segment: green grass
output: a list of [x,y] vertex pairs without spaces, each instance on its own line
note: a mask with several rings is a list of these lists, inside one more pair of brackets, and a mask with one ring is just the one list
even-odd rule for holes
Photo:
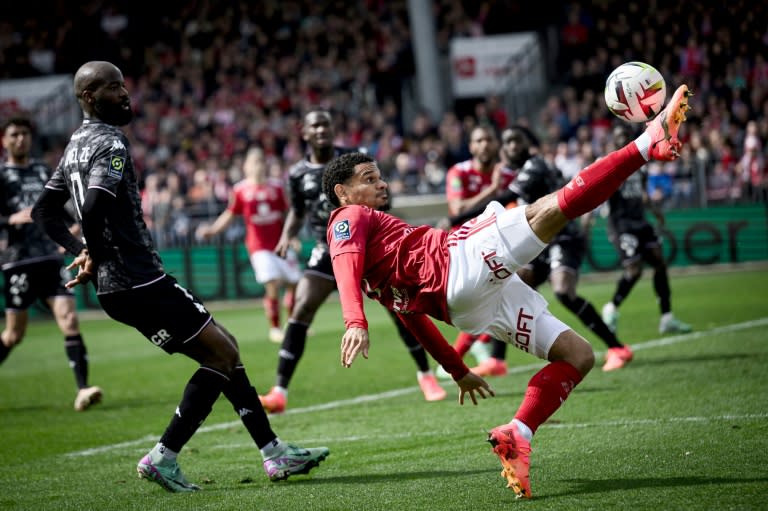
[[[136,478],[135,464],[163,431],[195,366],[182,356],[167,356],[131,329],[105,319],[82,319],[91,361],[91,380],[105,389],[105,402],[83,414],[73,412],[74,387],[60,335],[50,320],[31,323],[26,340],[0,368],[0,509],[29,510],[339,510],[642,509],[654,510],[765,509],[768,484],[768,352],[768,271],[758,270],[675,275],[672,283],[674,309],[680,318],[696,326],[694,334],[657,341],[658,312],[648,272],[621,308],[620,331],[624,340],[636,347],[636,358],[625,370],[606,374],[596,368],[535,437],[531,471],[534,501],[516,501],[499,474],[499,465],[485,440],[485,431],[512,418],[529,378],[544,362],[510,349],[511,375],[490,380],[498,397],[461,408],[456,401],[456,386],[449,382],[450,399],[426,404],[415,386],[415,369],[383,308],[367,303],[373,342],[369,360],[358,359],[350,370],[339,366],[341,323],[338,304],[330,301],[320,311],[291,388],[289,413],[270,418],[280,437],[303,445],[329,445],[332,455],[309,475],[272,485],[262,470],[260,456],[226,401],[222,400],[179,457],[187,477],[205,488],[196,494],[175,495]],[[273,383],[278,346],[265,341],[266,325],[261,308],[216,308],[216,318],[238,336],[246,365],[257,390],[266,391]],[[611,296],[613,280],[600,277],[585,279],[579,290],[599,307]],[[547,285],[543,289],[553,312],[588,337],[600,353],[605,347],[555,302]],[[451,342],[456,332],[451,327],[440,325]]]

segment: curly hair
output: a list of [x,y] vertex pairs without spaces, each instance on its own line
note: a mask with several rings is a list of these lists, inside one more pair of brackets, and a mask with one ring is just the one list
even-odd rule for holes
[[354,175],[355,167],[364,163],[371,163],[375,161],[372,157],[364,153],[356,152],[344,154],[335,158],[328,163],[323,173],[322,186],[323,192],[328,200],[336,207],[340,207],[340,202],[334,191],[335,185],[344,183]]

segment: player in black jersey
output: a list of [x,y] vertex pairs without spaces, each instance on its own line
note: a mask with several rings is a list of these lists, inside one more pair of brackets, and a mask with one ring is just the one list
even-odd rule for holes
[[[654,228],[647,219],[645,205],[649,202],[646,189],[647,175],[642,169],[630,177],[608,200],[609,212],[608,230],[610,238],[620,256],[623,272],[618,281],[612,300],[604,305],[602,312],[603,319],[615,332],[619,318],[618,308],[628,295],[642,274],[644,263],[648,263],[654,268],[653,285],[658,300],[661,316],[659,326],[659,333],[686,333],[692,330],[691,326],[677,319],[671,311],[671,292],[666,263],[663,256],[660,240]],[[629,140],[632,134],[628,125],[620,124],[613,129],[613,145],[619,148]],[[664,217],[659,208],[651,205],[651,211],[656,217],[660,227],[664,225]]]
[[[181,353],[201,364],[186,385],[181,401],[159,442],[138,462],[139,476],[156,482],[170,492],[191,492],[201,488],[185,479],[178,466],[177,455],[209,414],[221,393],[229,400],[262,454],[264,469],[272,481],[308,471],[329,455],[328,448],[303,449],[283,442],[275,434],[243,367],[236,340],[226,329],[215,321],[200,301],[165,272],[144,220],[128,140],[119,127],[130,122],[132,115],[130,100],[121,71],[110,62],[94,61],[82,65],[74,77],[74,90],[84,115],[83,124],[74,132],[56,169],[32,211],[33,218],[56,241],[76,257],[70,267],[78,269],[77,276],[66,285],[71,287],[91,281],[95,284],[98,299],[106,313],[116,320],[136,328],[154,344],[169,353]],[[74,202],[87,246],[68,231],[61,219],[64,204],[71,198]]]
[[[594,306],[576,292],[580,267],[587,248],[586,234],[579,220],[571,220],[555,237],[540,255],[516,271],[523,281],[535,289],[548,280],[557,299],[572,312],[608,346],[603,371],[618,370],[634,358],[630,347],[619,342],[615,334],[603,321]],[[538,145],[535,136],[525,128],[516,126],[503,130],[502,135],[502,159],[508,167],[519,170],[507,193],[497,199],[500,203],[523,205],[530,204],[565,185],[565,180],[560,171],[547,163],[541,156],[532,153],[531,148]],[[504,362],[507,344],[494,340],[491,358],[472,369],[477,375],[486,376],[506,373]],[[460,216],[451,218],[451,223],[456,226],[483,211],[484,203]]]
[[[296,301],[280,348],[275,385],[268,394],[260,397],[265,410],[274,413],[284,412],[287,404],[288,386],[305,348],[307,333],[317,311],[336,287],[326,236],[328,218],[334,207],[322,192],[322,177],[326,164],[335,157],[351,150],[333,146],[334,134],[331,113],[321,110],[315,110],[306,114],[302,128],[302,136],[309,149],[307,156],[293,165],[289,171],[289,195],[291,206],[284,225],[281,238],[274,251],[283,258],[306,220],[315,243],[305,270],[297,285],[295,293]],[[417,378],[426,399],[431,401],[444,399],[446,394],[430,370],[426,353],[414,337],[396,317],[392,315],[401,336],[418,367]]]
[[74,374],[78,390],[74,403],[75,410],[83,411],[102,400],[102,389],[88,384],[88,363],[87,352],[80,330],[73,293],[64,286],[69,278],[59,248],[32,220],[30,213],[33,204],[42,191],[52,172],[45,163],[31,159],[32,135],[32,123],[27,117],[14,117],[5,121],[0,128],[6,159],[0,166],[0,229],[7,232],[7,247],[0,255],[4,279],[5,327],[0,335],[0,364],[5,360],[11,349],[22,342],[28,325],[28,308],[39,300],[50,309],[64,337],[66,354]]

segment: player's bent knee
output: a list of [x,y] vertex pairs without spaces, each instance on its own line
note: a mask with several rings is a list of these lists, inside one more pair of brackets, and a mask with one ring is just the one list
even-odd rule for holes
[[548,359],[551,361],[555,361],[559,360],[567,362],[573,366],[584,376],[592,369],[595,363],[595,356],[591,344],[573,330],[567,330],[560,334],[550,350]]
[[629,280],[636,280],[640,278],[642,274],[643,268],[642,270],[642,265],[632,264],[625,267],[624,272],[624,276]]
[[210,367],[228,375],[232,374],[239,363],[239,354],[237,349],[228,347],[217,351],[202,361],[202,365]]
[[9,348],[17,345],[21,343],[24,337],[24,332],[19,332],[11,330],[6,330],[2,332],[2,342]]

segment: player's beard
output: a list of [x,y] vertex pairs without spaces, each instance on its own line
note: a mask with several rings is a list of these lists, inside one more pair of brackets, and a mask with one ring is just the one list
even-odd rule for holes
[[111,125],[118,126],[123,126],[128,124],[132,120],[133,112],[131,108],[126,109],[122,108],[122,104],[109,103],[102,101],[96,101],[94,105],[94,109],[99,119]]
[[386,212],[390,210],[391,209],[392,199],[391,195],[388,195],[386,203],[378,207],[377,210],[382,212]]

